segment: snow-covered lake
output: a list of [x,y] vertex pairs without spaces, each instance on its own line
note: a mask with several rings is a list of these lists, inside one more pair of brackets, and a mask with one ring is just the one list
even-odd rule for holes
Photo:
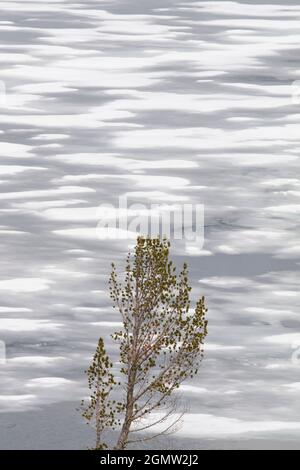
[[[300,140],[300,1],[266,1],[112,0],[63,0],[15,1],[1,1],[0,42],[0,295],[0,340],[5,343],[7,362],[0,361],[0,410],[5,418],[0,428],[0,446],[6,447],[12,423],[18,423],[24,411],[34,415],[36,406],[45,414],[51,405],[66,411],[65,428],[74,426],[70,404],[86,394],[85,370],[99,335],[108,338],[119,318],[112,310],[106,287],[112,259],[122,265],[131,241],[99,240],[95,228],[99,219],[99,204],[118,204],[118,197],[126,195],[131,203],[189,203],[205,205],[205,244],[202,251],[186,243],[175,243],[172,249],[176,263],[189,262],[194,296],[207,295],[209,330],[205,360],[198,378],[182,388],[191,408],[179,435],[186,444],[207,439],[239,439],[248,435],[274,435],[286,442],[300,437],[300,354],[299,271],[300,256],[299,233],[300,197],[299,162]],[[26,420],[33,441],[38,441],[41,427]],[[68,447],[62,436],[56,446]]]

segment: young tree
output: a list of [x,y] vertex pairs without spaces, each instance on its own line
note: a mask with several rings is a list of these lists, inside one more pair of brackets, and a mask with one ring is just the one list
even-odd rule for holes
[[[118,342],[120,350],[120,380],[117,384],[111,369],[111,364],[104,350],[102,339],[95,356],[89,378],[93,385],[99,382],[91,400],[92,411],[97,423],[97,448],[101,447],[100,441],[102,432],[109,426],[120,430],[115,449],[124,449],[130,444],[144,441],[171,432],[183,414],[177,412],[176,396],[173,392],[178,389],[183,381],[196,375],[203,357],[203,346],[207,331],[206,310],[204,297],[199,299],[194,311],[190,314],[190,290],[187,264],[183,266],[182,271],[177,275],[176,270],[169,258],[170,243],[166,240],[139,237],[133,256],[128,255],[124,281],[119,283],[115,265],[113,263],[110,281],[110,295],[114,305],[122,316],[123,328],[112,335],[113,340]],[[124,397],[118,402],[109,398],[112,392],[117,393],[118,385],[125,388]],[[149,434],[152,427],[154,435]]]
[[[96,432],[96,437],[95,450],[100,450],[105,449],[109,446],[103,441],[103,435],[106,430],[112,428],[113,430],[118,423],[116,419],[115,408],[115,402],[112,402],[109,398],[111,392],[116,384],[117,385],[113,375],[110,371],[113,366],[104,348],[104,342],[102,338],[100,338],[93,358],[92,363],[86,373],[88,377],[88,385],[91,392],[90,401],[87,407],[83,410],[82,415],[90,424],[94,425]],[[84,407],[84,400],[80,406]]]

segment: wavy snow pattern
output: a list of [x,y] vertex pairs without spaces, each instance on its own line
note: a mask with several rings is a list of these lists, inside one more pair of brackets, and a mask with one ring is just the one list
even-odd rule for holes
[[234,431],[252,430],[251,420],[277,424],[275,430],[293,428],[295,433],[300,426],[284,424],[286,420],[293,422],[300,411],[297,386],[300,366],[293,358],[299,345],[299,220],[300,208],[299,153],[300,93],[296,81],[300,79],[299,45],[300,41],[300,7],[297,1],[254,2],[155,0],[86,0],[80,3],[67,0],[1,1],[0,41],[1,91],[0,111],[1,297],[0,320],[1,340],[6,341],[8,361],[0,367],[1,381],[0,411],[13,411],[71,399],[78,400],[86,391],[84,372],[99,334],[108,335],[118,319],[111,309],[107,293],[107,277],[111,260],[122,261],[130,243],[99,240],[95,235],[99,203],[117,203],[117,197],[126,194],[132,202],[189,202],[206,204],[206,242],[202,253],[185,244],[175,244],[176,261],[189,260],[195,296],[204,293],[208,298],[210,329],[206,358],[198,379],[183,390],[191,405],[189,419],[214,414],[221,435],[230,419],[239,424]]

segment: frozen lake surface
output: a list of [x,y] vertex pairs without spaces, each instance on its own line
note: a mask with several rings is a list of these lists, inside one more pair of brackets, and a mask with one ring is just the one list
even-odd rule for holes
[[[272,446],[299,447],[300,415],[299,217],[300,211],[299,151],[300,147],[300,6],[298,1],[210,1],[148,0],[22,1],[1,1],[0,42],[0,212],[1,216],[0,237],[0,340],[6,343],[7,364],[0,364],[0,448],[43,448],[47,441],[52,448],[86,447],[90,434],[77,416],[75,406],[86,393],[85,369],[100,335],[108,338],[119,318],[112,310],[106,290],[111,260],[121,264],[132,241],[100,240],[95,229],[99,220],[99,204],[118,204],[118,197],[126,195],[130,203],[189,203],[205,205],[205,244],[202,251],[189,242],[173,244],[175,262],[189,261],[194,298],[205,293],[209,309],[209,335],[204,362],[198,378],[182,388],[189,405],[189,413],[174,445],[207,448],[230,448]],[[70,438],[44,440],[59,431]]]

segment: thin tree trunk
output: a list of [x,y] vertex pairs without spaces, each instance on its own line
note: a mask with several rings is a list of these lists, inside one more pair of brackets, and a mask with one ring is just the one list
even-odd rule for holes
[[136,373],[131,371],[129,375],[128,387],[126,405],[126,412],[124,422],[120,434],[116,447],[117,450],[122,450],[126,448],[127,443],[133,416],[134,408],[133,398],[134,390],[134,386],[136,378]]
[[[126,404],[126,412],[124,422],[120,434],[116,447],[117,450],[122,450],[126,448],[128,442],[128,438],[130,430],[132,424],[134,409],[134,391],[136,383],[137,371],[137,357],[138,337],[140,322],[139,316],[135,315],[134,321],[133,334],[133,339],[131,356],[129,364],[128,377],[128,384]],[[139,293],[138,284],[137,282],[135,293],[135,299],[137,311],[138,313],[138,301]]]
[[97,387],[97,400],[95,412],[96,414],[96,449],[98,449],[100,445],[101,441],[101,429],[102,423],[100,423],[99,418],[99,409],[100,411],[99,402],[99,395],[98,397],[99,391],[99,382],[98,380]]

